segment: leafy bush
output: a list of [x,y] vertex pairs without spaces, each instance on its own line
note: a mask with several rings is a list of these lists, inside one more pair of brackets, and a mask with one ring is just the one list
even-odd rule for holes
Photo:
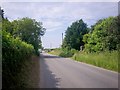
[[77,50],[73,49],[69,50],[66,48],[62,49],[64,50],[59,54],[59,56],[64,57],[71,57],[77,52],[79,52]]
[[79,51],[75,49],[71,49],[71,52],[74,53],[74,54],[79,52]]
[[22,41],[18,38],[14,38],[9,34],[11,33],[9,33],[4,30],[2,32],[2,68],[3,66],[2,70],[2,74],[3,88],[16,87],[22,87],[24,83],[21,82],[23,82],[21,78],[20,79],[21,74],[20,72],[22,71],[22,67],[24,64],[26,59],[27,61],[29,56],[30,57],[33,54],[34,50],[33,46]]
[[52,49],[54,50],[47,52],[54,55],[59,55],[62,51],[62,49],[60,48],[55,48],[57,49]]
[[64,51],[60,53],[59,56],[64,57],[70,57],[74,54],[72,53],[70,51],[68,52],[64,52]]

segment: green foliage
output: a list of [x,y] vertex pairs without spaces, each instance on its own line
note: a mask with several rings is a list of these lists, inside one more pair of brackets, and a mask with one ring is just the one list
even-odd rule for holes
[[72,57],[74,53],[66,49],[64,49],[59,55],[59,56],[64,57]]
[[[26,85],[24,78],[25,80],[25,72],[23,71],[27,70],[25,68],[27,67],[26,61],[28,64],[28,62],[33,54],[36,53],[36,55],[39,55],[38,49],[41,48],[41,36],[44,35],[45,31],[45,28],[42,27],[42,23],[41,22],[37,22],[35,19],[25,18],[24,18],[10,22],[7,18],[5,19],[3,15],[3,10],[2,13],[2,23],[0,23],[0,29],[3,29],[0,31],[0,35],[2,32],[2,82],[2,87],[5,88],[21,88],[26,86],[25,83]],[[0,20],[1,22],[1,18],[0,16]]]
[[11,22],[9,20],[5,19],[3,21],[3,30],[7,31],[8,32],[14,36],[15,37],[19,37],[21,40],[33,45],[37,55],[39,53],[37,52],[39,48],[42,48],[41,41],[41,36],[44,35],[45,31],[45,28],[42,27],[42,23],[41,22],[37,22],[35,19],[27,18],[28,17],[20,19],[19,20],[15,20]]
[[109,51],[106,51],[98,53],[93,52],[95,53],[90,53],[80,52],[75,54],[72,58],[75,60],[86,63],[94,65],[100,67],[111,70],[116,71],[118,71],[118,58],[119,60],[118,56],[118,54],[119,56],[118,51],[114,51],[110,52]]
[[92,30],[90,31],[93,31],[88,34],[84,35],[83,40],[85,44],[85,51],[90,52],[98,52],[100,51],[111,50],[109,51],[113,50],[117,50],[119,45],[120,45],[120,29],[119,31],[120,27],[118,22],[118,17],[110,17],[99,21],[91,28]]
[[89,34],[85,34],[83,37],[83,42],[86,43],[88,42],[88,39],[90,35]]
[[13,32],[13,26],[11,22],[6,18],[7,19],[3,19],[2,22],[2,30],[3,30],[10,33],[12,36]]
[[53,51],[48,52],[49,54],[58,55],[59,57],[59,55],[62,51],[62,49],[61,48],[57,48],[55,49],[51,50]]
[[73,23],[72,24],[71,26],[67,28],[65,37],[63,43],[62,47],[65,48],[73,49],[71,48],[73,48],[77,50],[80,50],[80,46],[83,46],[84,44],[83,40],[82,42],[83,36],[83,35],[87,33],[88,29],[87,30],[87,25],[84,23],[82,19],[80,19],[80,20]]
[[74,54],[79,52],[79,51],[75,49],[71,49],[70,51]]
[[62,51],[59,55],[59,56],[64,57],[72,57],[75,53],[79,52],[77,50],[73,49],[70,50],[66,48],[65,48],[63,49],[62,50]]
[[54,49],[48,53],[50,54],[57,55],[63,57],[72,57],[75,53],[79,52],[77,50],[73,49],[69,50],[69,48],[63,48],[65,49],[61,48],[56,48],[58,49]]
[[20,87],[24,86],[20,83],[23,83],[22,79],[18,78],[20,74],[22,67],[25,61],[24,60],[29,58],[33,53],[34,52],[34,48],[33,46],[22,41],[18,38],[14,38],[9,34],[11,33],[9,33],[4,30],[2,32],[2,70],[3,88],[7,87],[8,88],[13,87],[11,88],[16,87]]

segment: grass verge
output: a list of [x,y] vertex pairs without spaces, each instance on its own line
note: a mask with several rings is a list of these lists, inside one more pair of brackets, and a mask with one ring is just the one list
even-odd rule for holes
[[90,64],[100,67],[110,70],[117,71],[118,73],[118,51],[114,51],[112,52],[108,52],[94,53],[90,53],[80,52],[75,54],[72,58],[73,59],[77,61],[78,61]]
[[57,49],[53,50],[47,53],[59,56],[62,51],[61,49]]
[[32,56],[30,60],[26,62],[25,67],[24,65],[24,70],[23,70],[25,81],[24,81],[26,84],[25,88],[39,88],[40,76],[40,58],[37,56]]
[[[82,62],[93,65],[99,67],[110,70],[118,72],[120,72],[120,71],[117,70],[119,70],[118,66],[120,65],[120,61],[118,62],[120,55],[119,57],[120,52],[116,51],[110,51],[112,52],[106,51],[98,53],[93,52],[95,53],[86,53],[81,51],[80,53],[80,51],[78,52],[75,51],[73,56],[69,58],[73,58],[71,59]],[[48,53],[50,53],[51,54],[60,56],[61,52],[62,53],[64,54],[66,52],[61,50],[63,49],[56,49],[54,50]],[[63,56],[61,56],[61,57],[65,57]]]

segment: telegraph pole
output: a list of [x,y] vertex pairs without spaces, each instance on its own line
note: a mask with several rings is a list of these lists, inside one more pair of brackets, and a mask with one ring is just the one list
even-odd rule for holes
[[52,43],[50,43],[50,47],[49,49],[51,52],[52,47]]
[[51,48],[51,42],[50,44],[50,50]]
[[63,43],[63,32],[62,34],[62,45]]

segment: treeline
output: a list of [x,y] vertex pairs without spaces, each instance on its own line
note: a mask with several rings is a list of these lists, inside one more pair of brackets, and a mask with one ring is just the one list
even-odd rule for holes
[[50,53],[53,54],[58,55],[64,57],[70,57],[75,60],[82,62],[84,62],[90,64],[107,69],[111,70],[118,71],[118,64],[120,65],[119,61],[120,47],[120,16],[115,16],[117,17],[110,17],[103,19],[102,19],[98,21],[93,25],[91,27],[87,27],[87,24],[81,19],[77,21],[72,23],[67,29],[65,33],[65,37],[62,43],[62,48],[56,49],[51,51]]
[[20,88],[25,87],[24,75],[26,75],[23,72],[25,68],[26,68],[25,63],[28,62],[32,55],[39,55],[38,49],[42,47],[41,44],[41,36],[44,35],[45,31],[45,27],[44,29],[41,22],[37,22],[35,19],[27,18],[23,18],[16,20],[10,21],[6,18],[4,18],[3,10],[0,18],[2,18],[2,52],[2,88]]
[[104,51],[108,51],[119,50],[120,48],[120,17],[110,17],[102,20],[100,20],[91,28],[89,33],[84,35],[83,40],[85,44],[84,47],[85,45],[85,51],[90,52],[95,52]]
[[115,16],[117,17],[109,17],[104,19],[100,19],[100,20],[89,28],[88,28],[86,23],[81,19],[77,21],[72,23],[72,25],[68,27],[65,33],[65,37],[62,44],[62,51],[64,51],[60,53],[60,56],[69,57],[74,55],[74,52],[78,50],[79,51],[83,51],[89,53],[95,52],[110,51],[119,50],[120,48],[120,18],[119,16]]
[[87,52],[97,52],[101,51],[110,50],[108,51],[116,50],[120,49],[120,24],[119,20],[120,22],[120,17],[110,17],[108,18],[99,20],[95,25],[91,26],[91,28],[88,28],[86,23],[84,23],[84,21],[82,19],[72,23],[73,24],[69,27],[67,29],[65,33],[66,33],[62,46],[63,48],[74,49],[78,50],[83,49]]

